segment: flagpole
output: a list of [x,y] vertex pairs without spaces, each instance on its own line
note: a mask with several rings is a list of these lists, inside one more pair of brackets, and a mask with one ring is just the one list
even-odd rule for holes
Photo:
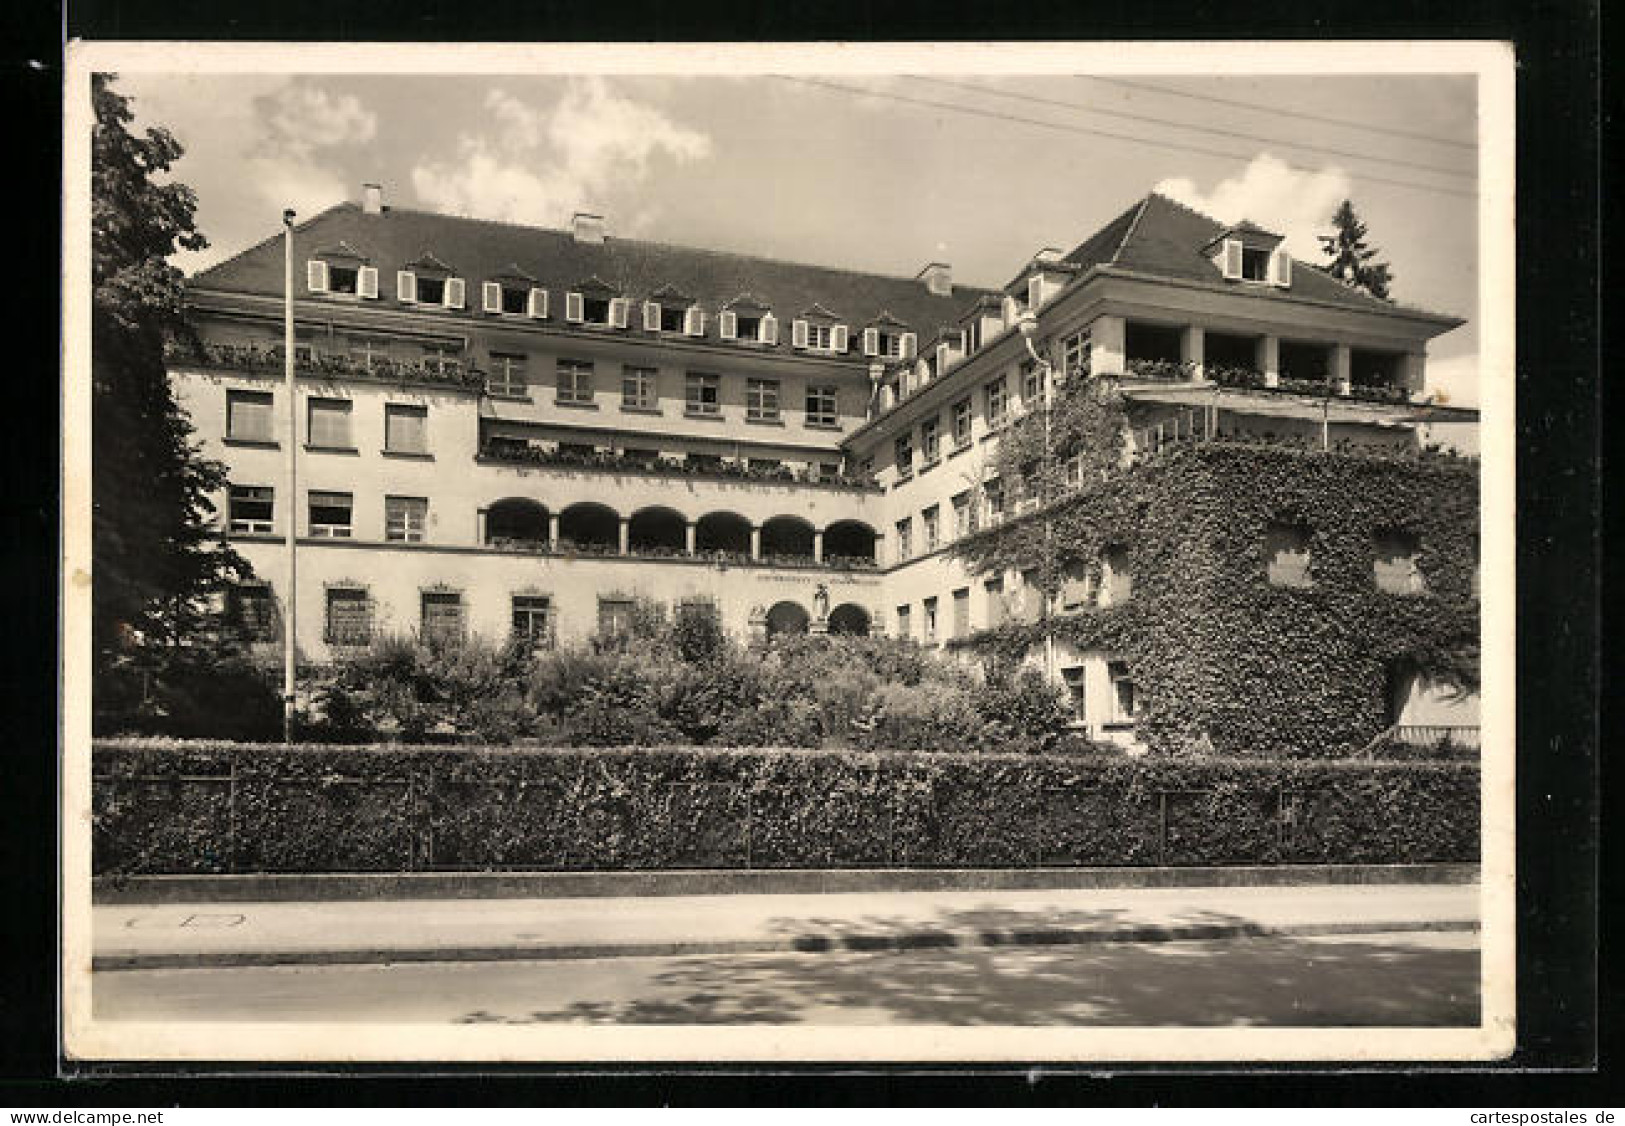
[[285,228],[284,311],[284,377],[287,408],[286,498],[284,502],[286,547],[287,583],[284,605],[284,743],[292,743],[296,692],[297,617],[297,567],[296,550],[298,515],[297,421],[298,417],[296,376],[293,289],[293,225],[295,210],[287,209],[282,213]]

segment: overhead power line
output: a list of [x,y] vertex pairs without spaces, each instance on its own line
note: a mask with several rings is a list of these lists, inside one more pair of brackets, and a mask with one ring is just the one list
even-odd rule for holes
[[1090,75],[1090,80],[1118,86],[1209,103],[1225,105],[1354,129],[1359,129],[1419,141],[1471,150],[1477,148],[1473,143],[1325,115],[1317,114],[1237,99],[1230,99],[1204,94],[1197,94],[1148,83]]
[[974,83],[922,76],[910,76],[913,80],[940,86],[1044,105],[1080,110],[1100,115],[1207,133],[1213,135],[1257,141],[1278,146],[1368,162],[1383,163],[1438,174],[1471,179],[1475,174],[1434,165],[1287,140],[1282,138],[1099,107],[1083,102],[1077,102],[1006,90]]
[[[774,76],[784,81],[858,95],[1039,127],[1061,132],[1092,136],[1214,157],[1234,162],[1243,160],[1232,150],[1218,150],[1183,143],[1112,132],[1079,125],[1050,121],[978,107],[856,87],[821,79],[798,76]],[[1468,198],[1477,198],[1473,191],[1392,179],[1362,173],[1361,177],[1365,182]],[[1292,170],[1317,175],[1317,170],[1282,161]]]

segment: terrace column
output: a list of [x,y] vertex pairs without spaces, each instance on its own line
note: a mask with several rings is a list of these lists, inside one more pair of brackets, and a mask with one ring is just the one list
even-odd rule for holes
[[550,550],[556,551],[560,540],[560,515],[554,511],[548,511],[548,544]]
[[687,554],[692,555],[696,552],[696,542],[697,526],[695,521],[685,521],[685,550]]
[[1332,346],[1330,353],[1330,377],[1337,395],[1349,396],[1351,388],[1351,350],[1348,345],[1339,343]]
[[1267,335],[1259,339],[1257,348],[1256,365],[1263,378],[1265,387],[1278,387],[1280,373],[1279,350],[1279,337]]
[[1115,316],[1101,316],[1090,325],[1091,371],[1094,375],[1110,375],[1121,376],[1124,371],[1126,345],[1125,341],[1126,327],[1124,318]]
[[479,508],[477,512],[476,543],[483,545],[487,543],[487,528],[488,510],[485,508]]
[[1205,329],[1199,325],[1186,325],[1181,334],[1181,359],[1183,363],[1190,365],[1191,377],[1198,380],[1204,378]]
[[618,543],[619,554],[626,556],[629,552],[629,517],[620,515],[618,530],[619,534]]
[[813,535],[813,557],[815,562],[822,563],[823,559],[823,536],[824,534],[822,529],[815,529]]
[[757,524],[752,524],[750,531],[750,547],[751,557],[753,561],[760,561],[761,557],[761,527]]
[[1407,353],[1402,357],[1400,373],[1401,385],[1413,396],[1420,396],[1425,389],[1425,355],[1421,353]]

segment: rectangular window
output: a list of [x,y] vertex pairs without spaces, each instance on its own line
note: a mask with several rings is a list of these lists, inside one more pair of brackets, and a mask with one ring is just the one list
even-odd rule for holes
[[878,334],[878,350],[881,357],[894,359],[901,358],[903,354],[903,333],[896,331],[881,330]]
[[335,263],[328,263],[328,292],[354,295],[358,294],[359,266],[343,265]]
[[996,576],[985,581],[983,585],[987,609],[986,624],[991,628],[1003,625],[1009,617],[1004,591],[1003,576]]
[[599,325],[609,325],[611,321],[611,300],[606,297],[595,297],[583,295],[582,303],[583,319],[584,323]]
[[806,424],[812,426],[833,427],[838,425],[837,401],[836,387],[829,385],[815,385],[807,387],[806,398]]
[[1003,425],[1007,419],[1008,405],[1008,395],[1005,377],[1001,376],[987,384],[985,388],[985,411],[988,428],[995,428]]
[[637,410],[652,410],[656,408],[656,369],[647,367],[627,366],[623,368],[622,385],[622,407]]
[[524,355],[492,352],[491,357],[491,369],[485,382],[488,395],[507,398],[525,398],[528,394],[528,377],[526,369],[526,359]]
[[421,596],[421,635],[424,642],[430,645],[452,645],[462,642],[464,626],[464,610],[461,592],[453,591],[422,591]]
[[913,528],[912,518],[906,518],[897,522],[895,526],[896,538],[896,557],[899,562],[904,562],[912,556],[913,550],[912,534]]
[[983,493],[986,509],[986,520],[989,525],[996,524],[1004,518],[1005,512],[1005,495],[1002,481],[996,479],[987,482],[983,487]]
[[926,644],[935,644],[938,636],[938,600],[934,596],[923,600],[922,606],[923,610],[923,639]]
[[1310,530],[1304,526],[1272,521],[1267,527],[1264,546],[1268,581],[1273,585],[1293,587],[1306,587],[1311,585],[1310,564]]
[[778,421],[780,417],[780,384],[778,380],[749,378],[746,387],[746,418],[752,421]]
[[280,635],[278,608],[270,587],[265,584],[244,584],[230,587],[227,606],[229,620],[233,628],[249,641],[276,641]]
[[227,437],[241,441],[273,442],[273,395],[266,391],[227,391]]
[[552,643],[552,611],[550,597],[543,595],[514,595],[512,599],[512,639],[532,650],[550,648]]
[[896,606],[897,636],[902,639],[910,639],[912,629],[911,608],[908,604]]
[[591,404],[593,400],[593,365],[589,362],[565,359],[559,359],[557,363],[556,402],[568,404]]
[[720,415],[720,378],[716,375],[690,372],[685,377],[685,413],[690,416],[703,417],[715,417]]
[[754,313],[741,312],[736,315],[735,324],[735,334],[737,339],[744,341],[760,341],[762,317]]
[[350,538],[352,534],[352,515],[353,505],[352,494],[345,492],[324,492],[312,490],[308,495],[309,512],[308,516],[309,536],[324,538]]
[[348,400],[311,398],[308,403],[308,419],[307,440],[310,448],[315,449],[352,450],[351,421],[352,403]]
[[952,433],[955,450],[960,450],[969,446],[972,439],[972,403],[968,397],[955,403],[952,408]]
[[952,595],[953,619],[952,617],[953,638],[963,638],[969,635],[970,629],[970,592],[968,587],[955,590]]
[[1120,545],[1109,545],[1101,552],[1100,581],[1097,602],[1101,607],[1124,604],[1132,598],[1133,578],[1127,549]]
[[1063,343],[1062,353],[1063,357],[1063,373],[1068,378],[1086,375],[1090,372],[1091,351],[1090,347],[1091,337],[1089,330],[1085,330],[1066,338]]
[[1040,371],[1031,360],[1023,362],[1020,366],[1023,404],[1028,410],[1039,407],[1042,394],[1042,380]]
[[394,542],[423,542],[425,533],[428,502],[426,498],[389,496],[385,498],[386,522],[386,540]]
[[349,356],[352,362],[364,370],[371,371],[377,364],[386,363],[390,359],[388,341],[355,337],[351,337],[349,347]]
[[623,637],[631,634],[634,606],[633,599],[611,598],[600,598],[598,606],[598,635],[603,638]]
[[1257,249],[1244,247],[1242,251],[1242,276],[1244,280],[1257,281],[1269,281],[1269,266],[1271,251],[1264,249]]
[[1072,708],[1074,719],[1079,722],[1085,722],[1087,717],[1086,704],[1086,679],[1084,666],[1072,666],[1061,669],[1061,673]]
[[678,306],[661,306],[659,317],[660,332],[669,333],[684,333],[686,325],[686,308]]
[[953,523],[953,534],[956,539],[969,535],[974,529],[972,525],[972,512],[969,490],[952,497]]
[[1135,684],[1125,661],[1108,661],[1107,669],[1112,688],[1112,724],[1129,726],[1138,713],[1138,701]]
[[385,404],[385,450],[391,453],[424,455],[428,452],[427,439],[427,407],[407,404]]
[[900,478],[909,476],[913,470],[913,447],[911,434],[903,434],[896,438],[894,444],[894,456],[897,473]]
[[229,490],[228,509],[229,529],[231,533],[248,534],[270,534],[273,529],[274,489],[267,486],[246,486],[232,485]]
[[522,316],[528,313],[530,286],[502,285],[501,290],[501,310],[503,314]]
[[940,522],[938,506],[932,505],[922,511],[923,543],[924,551],[929,552],[937,549],[940,545]]
[[366,589],[349,587],[327,588],[325,603],[324,641],[331,646],[364,646],[370,644],[372,631],[372,604]]
[[808,322],[807,327],[807,349],[828,350],[832,348],[832,338],[833,326],[829,324],[821,324]]
[[461,350],[452,346],[441,344],[425,344],[422,350],[422,364],[431,371],[442,374],[457,370],[461,362]]
[[1062,568],[1061,605],[1063,610],[1070,611],[1082,609],[1089,604],[1091,597],[1088,569],[1082,561],[1071,561]]
[[419,304],[444,305],[447,278],[418,274],[416,280],[416,299]]
[[939,420],[934,417],[922,420],[920,427],[922,463],[922,467],[929,467],[937,463],[940,457],[940,433]]

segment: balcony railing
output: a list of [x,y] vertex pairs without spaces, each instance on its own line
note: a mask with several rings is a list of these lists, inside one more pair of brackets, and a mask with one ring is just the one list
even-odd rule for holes
[[827,474],[814,469],[797,470],[787,466],[770,467],[751,466],[741,461],[721,459],[715,462],[699,463],[601,452],[585,453],[546,447],[520,439],[490,438],[480,448],[481,459],[510,464],[592,470],[621,473],[628,472],[671,477],[745,481],[780,484],[797,484],[849,489],[879,491],[879,484],[871,477],[845,473]]
[[1125,361],[1125,378],[1162,382],[1191,382],[1196,378],[1195,367],[1193,363],[1158,359],[1139,359],[1131,358]]
[[[417,384],[479,391],[484,385],[486,373],[457,361],[409,362],[380,357],[364,360],[345,355],[295,352],[295,374],[311,378],[350,379],[392,384]],[[284,370],[284,354],[282,348],[226,344],[191,344],[172,342],[165,347],[165,360],[175,363],[190,363],[208,367],[251,372],[280,373]]]
[[1281,375],[1274,386],[1267,385],[1263,373],[1249,368],[1210,366],[1205,371],[1206,377],[1222,387],[1255,391],[1337,398],[1396,405],[1407,405],[1412,401],[1411,391],[1401,386],[1355,383],[1342,392],[1326,377],[1304,379]]

